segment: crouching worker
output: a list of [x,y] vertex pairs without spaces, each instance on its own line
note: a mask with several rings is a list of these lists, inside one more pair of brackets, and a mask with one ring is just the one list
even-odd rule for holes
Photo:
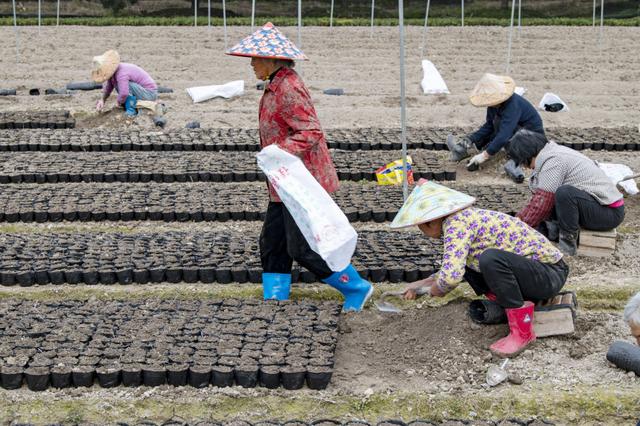
[[562,259],[563,255],[542,235],[518,219],[503,213],[471,207],[475,198],[432,182],[425,182],[415,188],[391,224],[392,228],[416,226],[428,237],[443,240],[442,268],[431,277],[410,285],[405,295],[408,300],[415,297],[414,287],[430,285],[430,294],[435,297],[443,296],[457,286],[461,281],[466,280],[478,295],[484,295],[505,310],[511,334],[490,345],[490,350],[498,356],[507,357],[517,355],[536,339],[533,328],[534,304],[538,301],[554,297],[564,286],[568,273],[568,267]]
[[137,116],[137,108],[144,107],[152,110],[157,116],[162,115],[161,105],[156,103],[158,93],[156,84],[149,74],[137,65],[120,62],[119,54],[115,50],[110,50],[101,55],[93,58],[94,68],[92,72],[92,79],[97,83],[103,83],[103,89],[102,98],[96,103],[96,110],[101,111],[114,88],[118,94],[116,103],[125,109],[126,116]]
[[[596,162],[577,151],[548,141],[543,135],[523,129],[517,132],[511,140],[507,150],[508,156],[518,164],[533,170],[529,184],[533,194],[526,206],[516,215],[530,226],[536,228],[544,221],[548,221],[549,228],[554,227],[557,220],[559,248],[566,254],[572,256],[576,254],[580,227],[595,231],[607,231],[613,229],[622,223],[625,213],[623,194],[619,192],[616,186],[598,166]],[[549,229],[549,237],[555,240],[553,229]]]
[[638,346],[640,346],[640,291],[631,298],[625,308],[624,313],[624,319],[630,328],[631,335],[635,338]]
[[[457,138],[450,134],[447,140],[451,161],[459,161],[473,155],[466,168],[470,171],[476,171],[478,167],[507,146],[509,140],[519,128],[524,128],[544,135],[543,121],[535,108],[524,98],[514,92],[516,86],[514,80],[510,77],[485,74],[476,85],[469,98],[472,105],[487,108],[485,123],[475,132],[467,136]],[[521,168],[516,165],[511,161],[507,161],[503,169],[511,179],[519,183],[524,182],[524,174]]]
[[[228,51],[228,55],[251,57],[251,65],[257,78],[268,81],[261,100],[259,110],[259,134],[262,148],[275,144],[280,148],[299,157],[313,176],[329,194],[338,190],[338,177],[310,95],[301,78],[294,70],[294,60],[305,60],[306,56],[270,22]],[[343,294],[344,298],[343,311],[360,311],[373,292],[372,284],[360,277],[352,265],[339,272],[332,271],[322,257],[311,249],[292,216],[280,199],[273,187],[269,184],[270,199],[260,238],[261,261],[264,272],[262,276],[264,299],[287,300],[290,294],[292,261],[294,260]]]

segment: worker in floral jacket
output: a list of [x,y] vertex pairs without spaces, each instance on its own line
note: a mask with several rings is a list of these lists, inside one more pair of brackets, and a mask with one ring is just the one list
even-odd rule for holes
[[[280,148],[299,157],[313,176],[329,194],[338,190],[338,179],[325,138],[309,93],[300,77],[294,70],[295,60],[306,60],[306,56],[270,22],[228,51],[229,55],[251,57],[251,64],[258,79],[267,81],[259,110],[259,129],[261,148],[274,144]],[[343,271],[332,271],[321,257],[311,249],[293,218],[279,198],[273,187],[269,185],[270,200],[260,238],[261,259],[263,270],[263,290],[265,299],[285,300],[289,298],[292,262],[294,260],[312,272],[319,278],[341,292],[345,298],[343,309],[360,311],[374,290],[371,284],[360,277],[351,264]]]
[[421,180],[400,210],[391,225],[392,229],[417,225],[426,236],[443,240],[443,253],[441,270],[429,278],[410,284],[405,293],[405,298],[412,299],[416,297],[416,288],[428,286],[430,296],[442,297],[465,279],[477,294],[486,296],[488,301],[473,301],[470,306],[470,316],[474,321],[486,324],[500,322],[500,314],[506,317],[510,330],[510,334],[491,345],[490,349],[494,354],[504,357],[515,356],[536,340],[533,325],[534,303],[556,296],[567,281],[568,271],[561,252],[542,235],[518,219],[503,213],[471,207],[475,198],[438,184]]

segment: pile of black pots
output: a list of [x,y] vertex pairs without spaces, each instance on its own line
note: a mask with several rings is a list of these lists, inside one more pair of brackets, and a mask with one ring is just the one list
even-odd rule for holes
[[69,111],[21,111],[17,112],[0,112],[0,129],[71,129],[75,127],[75,119],[71,117]]
[[332,375],[337,334],[337,320],[341,306],[332,303],[282,302],[263,302],[255,299],[243,300],[231,299],[206,301],[184,300],[38,302],[11,299],[0,301],[0,386],[6,389],[19,389],[24,383],[35,392],[49,388],[88,387],[96,383],[105,388],[119,386],[156,386],[163,385],[205,387],[212,385],[222,387],[231,386],[300,389],[306,384],[308,388],[317,390],[326,388]]

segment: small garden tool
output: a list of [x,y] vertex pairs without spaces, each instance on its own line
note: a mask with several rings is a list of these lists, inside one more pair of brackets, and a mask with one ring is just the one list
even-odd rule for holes
[[[405,294],[406,290],[390,291],[384,292],[381,296],[378,301],[374,302],[374,304],[379,311],[384,312],[399,313],[403,311],[401,309],[386,301],[385,299],[390,296],[401,297]],[[425,295],[430,294],[430,286],[426,285],[413,290],[416,292],[416,296],[419,297]]]

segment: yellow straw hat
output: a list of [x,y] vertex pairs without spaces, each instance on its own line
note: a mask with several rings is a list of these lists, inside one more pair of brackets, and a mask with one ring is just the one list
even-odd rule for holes
[[120,63],[120,58],[118,53],[114,50],[109,50],[102,55],[93,57],[94,68],[91,74],[92,80],[97,83],[103,83],[111,78],[116,71]]
[[402,228],[426,223],[439,218],[447,216],[470,206],[475,202],[475,198],[431,181],[423,181],[425,182],[416,186],[399,211],[390,226],[392,228]]
[[477,107],[490,107],[498,105],[508,99],[513,95],[516,86],[514,80],[508,76],[502,76],[486,73],[481,78],[472,91],[469,97],[471,104]]

